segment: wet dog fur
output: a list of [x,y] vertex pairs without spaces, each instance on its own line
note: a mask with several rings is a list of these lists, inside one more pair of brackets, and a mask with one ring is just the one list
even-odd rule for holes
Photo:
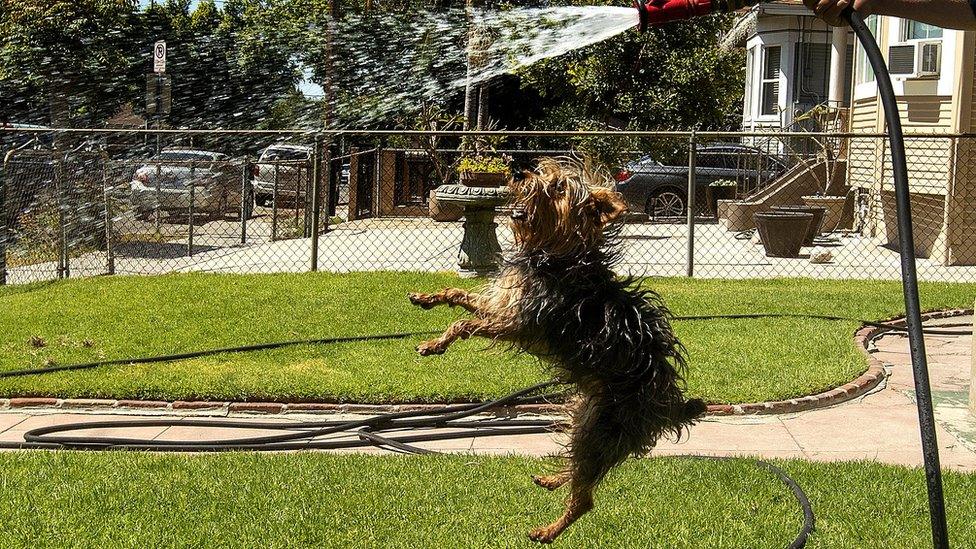
[[703,401],[683,398],[684,350],[671,329],[669,311],[655,292],[639,288],[632,280],[618,278],[612,271],[621,218],[628,208],[620,195],[609,189],[607,180],[580,162],[565,158],[539,160],[537,170],[509,183],[513,198],[514,250],[503,259],[500,273],[481,294],[453,288],[430,294],[410,293],[411,302],[426,309],[442,304],[465,308],[473,317],[453,322],[441,336],[422,343],[416,349],[422,355],[443,354],[452,342],[476,335],[505,343],[543,359],[558,379],[575,385],[579,393],[570,402],[572,419],[564,469],[554,474],[533,477],[535,484],[552,491],[568,483],[569,496],[564,514],[551,524],[530,531],[530,539],[549,544],[565,529],[593,507],[593,490],[610,470],[631,455],[647,453],[663,435],[677,437],[706,410]]

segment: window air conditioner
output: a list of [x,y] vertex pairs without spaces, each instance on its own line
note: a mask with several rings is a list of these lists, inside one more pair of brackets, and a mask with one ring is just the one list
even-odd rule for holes
[[936,76],[940,75],[941,57],[941,40],[933,41],[920,41],[912,43],[893,45],[888,47],[888,60],[890,73],[894,77],[899,77],[903,79]]

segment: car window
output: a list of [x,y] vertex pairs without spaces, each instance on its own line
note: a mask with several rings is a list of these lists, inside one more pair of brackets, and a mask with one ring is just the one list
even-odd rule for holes
[[171,161],[210,161],[214,159],[214,153],[210,153],[199,151],[162,151],[159,156],[159,159]]
[[699,167],[712,168],[727,168],[735,166],[735,160],[733,155],[727,152],[713,151],[709,151],[707,152],[700,152],[696,157],[696,162]]
[[640,159],[633,162],[628,166],[631,171],[640,171],[649,169],[653,167],[660,166],[661,164],[649,157],[645,157]]
[[298,149],[283,148],[279,149],[270,148],[265,150],[260,159],[265,161],[280,160],[307,160],[309,156],[309,152]]

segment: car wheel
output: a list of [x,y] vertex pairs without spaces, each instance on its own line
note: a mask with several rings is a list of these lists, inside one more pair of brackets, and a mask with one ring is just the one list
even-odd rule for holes
[[685,198],[683,193],[673,189],[667,188],[656,191],[648,200],[646,207],[646,212],[651,219],[680,217],[685,215]]

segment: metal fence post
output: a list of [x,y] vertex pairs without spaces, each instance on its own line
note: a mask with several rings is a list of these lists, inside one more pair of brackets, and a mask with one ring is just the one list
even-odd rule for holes
[[249,160],[245,156],[242,167],[241,198],[240,218],[241,230],[241,237],[240,241],[242,245],[246,245],[247,239],[248,200],[253,200],[253,194],[248,192],[249,178]]
[[188,229],[187,252],[188,257],[192,257],[193,253],[194,227],[194,208],[196,183],[194,179],[195,175],[195,164],[192,160],[190,163],[189,194],[188,221]]
[[686,206],[687,210],[687,226],[688,230],[686,274],[689,278],[694,276],[695,223],[696,197],[696,136],[693,130],[689,138],[688,149],[688,186]]
[[278,209],[279,172],[279,165],[278,161],[275,161],[273,175],[272,214],[271,242],[277,241]]
[[[156,191],[155,218],[155,231],[158,236],[161,232],[161,209],[160,211],[161,203],[161,161],[157,156],[156,172],[155,183]],[[157,136],[157,149],[158,147],[158,134]]]
[[54,155],[55,169],[55,188],[58,195],[58,213],[59,231],[60,237],[59,241],[58,278],[70,278],[70,272],[67,227],[65,195],[66,193],[65,188],[66,184],[64,170],[67,154],[62,155]]
[[[322,224],[321,233],[328,233],[329,229],[331,212],[330,206],[333,200],[333,192],[332,181],[333,177],[331,153],[331,146],[332,144],[331,139],[324,143],[322,149],[323,158],[319,170],[320,180],[317,184],[319,191],[319,203],[316,209],[316,223],[314,223],[314,230],[316,233],[320,232],[320,223]],[[323,207],[326,213],[324,222],[319,221]]]
[[8,217],[6,204],[7,194],[6,172],[7,158],[10,154],[6,154],[0,164],[0,286],[5,285],[7,281],[6,252],[9,231],[8,224]]
[[108,275],[115,275],[115,262],[113,244],[113,215],[111,201],[111,192],[109,186],[109,178],[108,174],[109,168],[109,164],[107,159],[103,159],[103,189],[104,211],[105,226],[106,248],[106,270]]
[[315,138],[313,157],[311,189],[312,224],[311,239],[311,246],[310,269],[313,273],[318,270],[318,242],[319,234],[318,227],[319,223],[320,185],[321,166],[323,143],[322,135],[317,134]]

